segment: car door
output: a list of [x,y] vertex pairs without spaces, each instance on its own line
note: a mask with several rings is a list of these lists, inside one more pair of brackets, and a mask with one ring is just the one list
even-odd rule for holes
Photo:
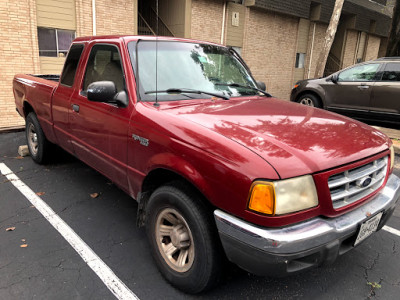
[[399,122],[400,112],[400,63],[394,62],[389,62],[385,64],[382,74],[382,78],[376,82],[372,89],[372,99],[370,112],[376,117],[384,117],[388,121],[395,121]]
[[70,125],[68,120],[68,116],[71,108],[70,103],[70,99],[74,91],[73,87],[79,62],[84,48],[84,44],[73,44],[70,48],[63,70],[60,82],[52,97],[52,113],[55,136],[59,145],[66,150],[72,153],[73,149],[71,142],[71,138]]
[[113,104],[89,101],[86,95],[88,86],[93,82],[98,81],[113,81],[117,88],[118,92],[124,90],[127,92],[125,83],[123,63],[121,59],[120,51],[117,44],[95,44],[90,48],[90,53],[82,79],[79,88],[71,99],[71,109],[69,120],[72,133],[72,143],[76,156],[111,179],[118,185],[126,190],[128,189],[126,164],[127,162],[127,150],[129,119],[132,107],[132,105],[123,108]]
[[381,63],[369,63],[367,64],[358,65],[340,72],[338,76],[337,84],[331,86],[330,94],[332,101],[332,107],[356,111],[368,111],[370,106],[372,86],[373,86]]

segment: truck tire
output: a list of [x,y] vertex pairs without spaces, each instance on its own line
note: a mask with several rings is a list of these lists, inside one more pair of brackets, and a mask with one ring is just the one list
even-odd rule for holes
[[218,239],[212,212],[208,210],[197,193],[185,185],[178,183],[160,187],[153,192],[146,208],[146,231],[154,258],[160,272],[170,284],[185,292],[195,294],[209,289],[218,283],[222,270],[222,248]]
[[313,94],[309,93],[301,95],[298,99],[297,102],[301,104],[313,107],[322,108],[321,102],[319,98]]
[[45,136],[35,113],[31,111],[26,118],[26,130],[25,130],[28,147],[30,155],[35,162],[39,164],[45,163],[49,146],[49,143]]

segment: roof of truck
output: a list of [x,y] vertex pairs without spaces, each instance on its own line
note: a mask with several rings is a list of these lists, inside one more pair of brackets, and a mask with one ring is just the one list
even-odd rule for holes
[[79,37],[74,40],[74,42],[85,42],[97,40],[99,41],[104,40],[110,41],[111,40],[118,40],[122,39],[127,43],[131,41],[143,40],[174,41],[186,42],[195,43],[208,44],[213,45],[224,46],[219,44],[206,41],[202,41],[198,40],[182,38],[174,37],[159,36],[155,36],[143,35],[144,36],[136,35],[104,35],[102,36],[91,36]]

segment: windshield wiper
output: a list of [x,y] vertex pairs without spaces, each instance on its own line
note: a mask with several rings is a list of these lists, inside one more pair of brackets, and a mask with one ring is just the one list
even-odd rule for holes
[[231,98],[228,96],[223,95],[205,91],[189,89],[171,88],[166,90],[152,91],[145,92],[145,94],[163,93],[174,94],[183,94],[187,93],[196,94],[205,94],[228,100]]
[[246,88],[251,90],[258,91],[262,93],[266,96],[268,97],[272,97],[272,95],[267,92],[262,90],[258,88],[247,85],[243,85],[236,83],[215,83],[215,85],[225,86],[234,87]]

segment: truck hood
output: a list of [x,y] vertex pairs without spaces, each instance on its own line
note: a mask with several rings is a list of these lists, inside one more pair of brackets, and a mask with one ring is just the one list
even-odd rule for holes
[[228,101],[220,100],[208,101],[195,105],[173,106],[167,105],[163,107],[168,112],[214,131],[232,140],[254,152],[264,159],[275,168],[281,178],[286,178],[313,173],[342,165],[362,159],[388,149],[389,141],[386,135],[375,129],[358,121],[323,110],[272,98],[257,97],[252,99],[232,99]]

